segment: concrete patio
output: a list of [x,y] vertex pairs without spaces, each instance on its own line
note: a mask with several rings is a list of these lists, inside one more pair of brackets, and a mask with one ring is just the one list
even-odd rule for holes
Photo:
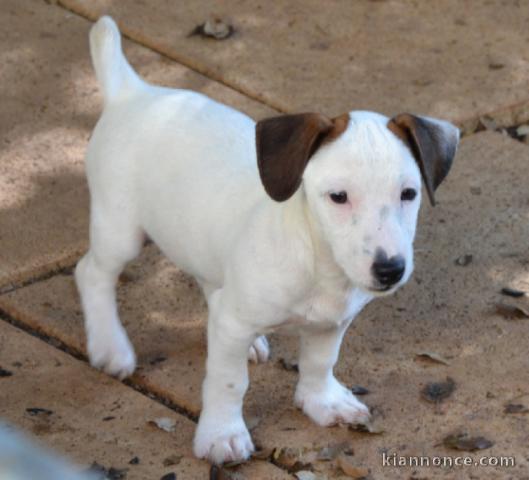
[[[451,174],[439,190],[436,208],[423,204],[416,244],[416,267],[412,281],[394,296],[370,304],[354,323],[344,341],[336,375],[347,385],[362,385],[370,392],[362,398],[375,412],[383,431],[377,434],[316,426],[292,405],[296,374],[284,365],[295,362],[296,338],[271,336],[272,358],[267,364],[250,366],[251,384],[244,411],[254,440],[267,454],[221,472],[217,478],[295,479],[296,471],[313,471],[313,478],[428,479],[529,479],[529,418],[522,407],[513,413],[507,405],[529,406],[529,320],[497,310],[497,303],[529,309],[529,299],[501,296],[504,286],[529,293],[529,142],[513,128],[529,122],[529,5],[522,1],[415,2],[406,0],[342,2],[293,1],[169,2],[162,0],[4,0],[0,7],[0,260],[0,367],[12,375],[0,377],[0,417],[36,437],[37,441],[82,466],[95,463],[120,470],[126,479],[159,479],[173,471],[178,480],[210,478],[210,465],[191,456],[193,432],[200,409],[200,387],[204,373],[206,305],[194,281],[168,262],[151,243],[127,269],[118,288],[122,319],[138,354],[139,368],[132,378],[123,383],[92,369],[86,361],[82,317],[72,275],[73,266],[87,248],[88,193],[83,170],[83,154],[102,105],[90,62],[87,37],[92,22],[105,12],[114,16],[127,38],[123,45],[132,65],[150,82],[201,91],[258,119],[281,112],[316,111],[334,115],[353,109],[376,110],[388,115],[406,111],[441,117],[455,122],[465,134]],[[382,453],[409,456],[515,457],[514,467],[477,466],[452,468],[387,467],[382,463]],[[232,23],[236,34],[222,41],[188,35],[195,27],[214,14]],[[493,446],[473,452],[451,450],[442,443],[447,434],[463,431],[489,439]],[[430,404],[421,393],[426,384],[450,377],[456,390],[444,401]],[[319,460],[322,448],[349,442],[348,462],[358,469],[356,477],[341,470],[338,458]],[[166,417],[175,425],[169,433],[152,423]],[[46,416],[28,414],[33,407],[54,412]]]

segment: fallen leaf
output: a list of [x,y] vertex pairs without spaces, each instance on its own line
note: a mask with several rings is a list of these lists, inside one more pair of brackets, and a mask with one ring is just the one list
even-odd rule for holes
[[501,289],[501,294],[517,298],[521,297],[525,295],[525,292],[520,290],[513,289],[509,287],[505,287]]
[[244,480],[245,478],[240,472],[236,472],[228,470],[224,466],[212,465],[210,469],[209,480]]
[[101,480],[122,480],[126,478],[127,474],[127,469],[118,469],[113,467],[107,468],[101,465],[94,461],[91,466],[87,470],[88,474],[89,473],[99,476],[95,478],[101,478]]
[[312,467],[310,463],[306,463],[302,462],[303,450],[300,448],[283,447],[274,450],[272,457],[273,462],[276,463],[282,467],[287,469],[291,473],[295,473],[302,470],[308,470]]
[[473,260],[473,255],[471,254],[466,254],[459,257],[455,260],[455,264],[459,266],[465,267],[469,265]]
[[383,427],[379,424],[377,420],[372,420],[362,424],[353,424],[348,426],[349,430],[354,431],[365,433],[368,433],[376,435],[384,433]]
[[232,25],[227,23],[219,18],[211,18],[206,21],[202,24],[198,25],[189,33],[188,37],[197,35],[202,37],[211,38],[218,40],[224,40],[230,37],[234,34],[236,30]]
[[264,448],[256,448],[256,449],[252,454],[252,458],[254,458],[260,460],[270,460],[271,457],[275,450],[274,448],[268,448],[262,449]]
[[148,422],[149,424],[157,427],[167,432],[174,432],[176,428],[176,421],[170,418],[166,417],[160,417]]
[[316,456],[316,460],[321,461],[329,461],[333,460],[343,453],[352,454],[352,450],[350,442],[347,441],[328,446],[321,449]]
[[44,415],[48,416],[53,414],[54,412],[50,410],[43,408],[35,407],[31,407],[33,408],[26,408],[26,412],[31,416]]
[[339,467],[343,473],[351,478],[359,480],[365,478],[369,475],[369,471],[367,468],[354,466],[351,462],[347,457],[342,455],[338,459],[338,463],[337,461]]
[[176,474],[173,472],[171,472],[164,475],[159,479],[161,480],[176,480]]
[[529,134],[529,125],[525,124],[523,125],[521,125],[516,128],[516,133],[519,137],[528,136]]
[[152,366],[161,363],[165,362],[167,359],[167,357],[163,356],[158,356],[149,361],[149,364]]
[[489,448],[493,446],[493,442],[481,436],[471,437],[465,432],[462,432],[449,435],[443,439],[443,445],[448,448],[457,450],[470,451],[485,449]]
[[455,389],[456,384],[455,384],[454,380],[449,377],[448,376],[445,382],[433,382],[429,383],[425,386],[421,392],[424,399],[430,402],[435,403],[439,403],[447,398],[452,394]]
[[302,470],[295,473],[295,475],[298,480],[320,480],[318,479],[322,477],[318,477],[315,473],[306,470]]
[[449,365],[449,363],[445,358],[438,354],[434,352],[430,352],[424,351],[426,352],[421,352],[416,354],[416,357],[422,359],[426,359],[435,362],[440,363],[445,365]]
[[496,303],[496,312],[504,317],[508,319],[525,319],[529,318],[529,311],[528,311],[522,307],[510,304],[502,303]]
[[509,414],[520,414],[529,413],[529,408],[522,404],[507,404],[504,409],[504,413]]
[[178,455],[174,454],[167,457],[163,460],[163,467],[167,467],[179,464],[182,458],[182,455]]
[[132,458],[128,463],[131,465],[137,465],[141,462],[140,461],[139,457],[136,456]]
[[350,388],[350,389],[353,394],[358,395],[365,395],[370,393],[370,391],[366,388],[362,386],[358,385],[355,385]]
[[504,68],[505,66],[503,63],[499,62],[490,62],[489,65],[489,69],[492,70],[498,70]]
[[278,361],[279,364],[284,370],[289,371],[297,372],[299,371],[298,364],[294,362],[291,362],[282,357]]
[[498,129],[497,124],[495,120],[489,117],[485,116],[479,118],[479,122],[483,128],[490,131],[494,131]]

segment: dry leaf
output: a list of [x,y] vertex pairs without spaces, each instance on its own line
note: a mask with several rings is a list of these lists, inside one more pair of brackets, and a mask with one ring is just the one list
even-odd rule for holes
[[449,377],[448,376],[445,382],[433,382],[429,383],[425,386],[421,392],[424,399],[430,402],[434,403],[438,403],[446,399],[452,394],[455,389],[456,384],[455,384],[454,380]]
[[493,446],[493,442],[481,436],[473,437],[469,437],[466,432],[462,432],[449,435],[443,439],[443,445],[448,448],[457,450],[470,451],[485,449],[489,448]]
[[210,469],[209,480],[246,480],[243,474],[235,471],[231,471],[227,469],[222,466],[212,465]]
[[212,38],[218,40],[224,40],[232,36],[235,32],[235,28],[231,25],[219,18],[211,18],[206,21],[202,24],[196,26],[193,30],[188,36],[188,37],[196,35]]
[[526,125],[521,125],[516,128],[516,134],[520,137],[526,136],[529,135],[529,125],[525,124]]
[[318,477],[315,473],[306,470],[302,470],[295,473],[295,475],[298,480],[317,480],[322,477]]
[[256,448],[256,449],[252,454],[252,458],[260,460],[270,460],[270,459],[275,451],[275,449],[273,448],[264,448],[266,449],[260,448]]
[[529,413],[529,408],[522,404],[507,404],[504,409],[504,413],[509,414],[522,414]]
[[496,303],[496,312],[504,317],[508,319],[525,319],[529,318],[529,311],[528,311],[522,307],[510,304],[502,303]]
[[422,359],[426,359],[430,360],[434,362],[440,363],[445,365],[449,365],[449,363],[445,358],[438,354],[434,352],[421,352],[416,354],[416,357]]
[[368,389],[362,386],[358,385],[355,385],[350,388],[351,392],[355,395],[365,395],[370,393]]
[[13,375],[13,373],[11,371],[4,369],[0,367],[0,377],[9,377]]
[[524,292],[520,290],[513,289],[509,287],[505,287],[501,289],[501,294],[512,297],[517,298],[521,297],[525,295],[525,292]]
[[170,418],[166,417],[160,417],[148,422],[149,424],[157,427],[167,432],[174,432],[176,428],[176,421]]
[[302,462],[303,452],[302,448],[298,448],[282,447],[284,448],[275,449],[272,455],[273,462],[287,469],[290,473],[294,473],[303,470],[307,470],[311,469],[312,465]]
[[369,471],[367,468],[354,466],[347,457],[342,455],[338,459],[338,465],[344,474],[351,478],[359,480],[365,478],[369,475]]
[[471,254],[466,254],[459,257],[455,260],[455,264],[459,266],[465,267],[467,266],[471,263],[473,259],[473,255]]
[[347,441],[325,447],[320,450],[317,455],[316,460],[321,461],[328,461],[333,460],[339,456],[340,454],[345,453],[352,454],[352,450],[350,442]]
[[170,466],[177,465],[179,464],[183,456],[174,454],[167,457],[163,460],[163,466],[166,467]]
[[385,432],[382,426],[378,424],[378,422],[373,420],[363,424],[357,424],[349,425],[349,430],[354,431],[365,433],[375,434],[381,434]]

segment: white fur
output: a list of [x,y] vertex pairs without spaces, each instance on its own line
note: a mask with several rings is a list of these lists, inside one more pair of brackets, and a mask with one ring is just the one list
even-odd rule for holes
[[[333,369],[345,330],[355,316],[375,295],[371,270],[376,247],[383,247],[389,255],[400,254],[406,258],[406,274],[392,291],[407,280],[412,270],[412,245],[420,199],[403,206],[399,192],[407,186],[420,190],[420,173],[409,151],[386,127],[388,118],[368,112],[352,112],[347,130],[334,141],[320,148],[308,163],[301,188],[286,202],[276,203],[265,194],[256,168],[255,123],[249,117],[195,92],[156,87],[143,82],[128,64],[121,51],[119,31],[111,19],[103,16],[93,28],[90,36],[92,57],[105,99],[105,109],[92,135],[85,160],[91,196],[90,249],[75,271],[82,299],[91,363],[122,379],[135,370],[135,353],[118,317],[114,285],[124,265],[139,253],[146,233],[174,263],[197,279],[207,299],[209,309],[207,374],[203,386],[203,407],[194,443],[195,454],[217,463],[248,458],[254,448],[242,416],[242,400],[248,385],[247,357],[265,362],[269,354],[265,334],[285,324],[298,329],[301,338],[300,377],[295,398],[296,404],[319,425],[365,422],[370,411],[334,378]],[[352,197],[349,205],[335,205],[328,199],[328,192],[345,189]]]

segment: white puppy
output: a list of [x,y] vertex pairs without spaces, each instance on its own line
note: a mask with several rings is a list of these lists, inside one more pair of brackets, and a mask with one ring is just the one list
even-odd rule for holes
[[135,354],[117,313],[114,284],[125,264],[138,254],[147,234],[176,265],[196,278],[203,290],[209,306],[207,374],[203,386],[203,405],[194,443],[195,454],[216,463],[247,459],[254,448],[242,416],[242,402],[248,385],[247,356],[266,361],[269,349],[264,334],[285,325],[296,328],[301,338],[296,404],[319,425],[366,422],[370,411],[332,375],[344,332],[358,312],[374,297],[390,293],[407,281],[413,269],[413,242],[420,201],[421,175],[433,203],[433,192],[449,171],[459,138],[458,129],[446,122],[404,114],[390,119],[371,112],[352,112],[333,119],[314,113],[281,116],[256,123],[241,113],[194,92],[150,86],[138,77],[122,54],[119,31],[112,19],[104,17],[93,27],[90,36],[92,58],[105,100],[104,111],[90,139],[86,160],[91,199],[90,250],[76,267],[76,278],[84,309],[89,356],[92,364],[123,379],[135,369]]

